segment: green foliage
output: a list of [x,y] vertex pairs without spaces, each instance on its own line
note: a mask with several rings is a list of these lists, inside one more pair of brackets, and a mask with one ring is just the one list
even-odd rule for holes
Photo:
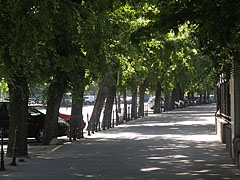
[[0,96],[1,99],[4,98],[2,99],[6,98],[8,90],[8,88],[7,84],[4,80],[3,78],[0,82],[0,91],[1,89]]
[[216,75],[226,71],[230,73],[231,57],[237,57],[239,46],[239,8],[240,4],[237,0],[207,1],[189,1],[185,0],[179,1],[160,1],[154,0],[148,1],[144,0],[138,1],[133,0],[123,1],[98,0],[82,1],[55,0],[37,1],[18,1],[6,0],[0,4],[1,13],[0,36],[0,74],[7,82],[11,82],[13,75],[22,72],[30,85],[50,83],[55,80],[60,81],[66,81],[69,89],[80,80],[84,78],[83,86],[89,85],[93,82],[104,76],[105,72],[118,72],[118,85],[134,89],[148,76],[151,80],[150,91],[154,91],[158,81],[162,82],[163,87],[166,91],[171,90],[178,84],[187,91],[207,88],[206,84],[212,84]]
[[240,36],[239,31],[240,23],[239,16],[240,2],[236,0],[208,1],[190,1],[184,0],[182,1],[158,1],[157,5],[161,8],[161,13],[155,16],[156,21],[153,24],[154,27],[161,27],[158,31],[165,32],[171,29],[177,29],[176,27],[180,24],[182,24],[188,21],[198,26],[195,30],[195,36],[198,38],[200,46],[204,48],[205,54],[212,55],[211,57],[214,61],[215,68],[217,69],[220,74],[223,70],[229,75],[230,68],[229,57],[234,56],[236,57],[240,44],[239,45]]

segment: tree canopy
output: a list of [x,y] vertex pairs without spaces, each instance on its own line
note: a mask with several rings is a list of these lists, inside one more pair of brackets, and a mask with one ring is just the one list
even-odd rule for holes
[[[93,83],[100,82],[106,74],[117,74],[117,86],[119,94],[125,89],[132,91],[139,88],[144,84],[149,92],[156,92],[160,83],[164,95],[177,89],[181,90],[183,95],[189,92],[199,92],[209,91],[213,88],[219,74],[223,72],[230,73],[232,61],[239,60],[239,45],[240,31],[239,16],[240,2],[236,0],[208,1],[171,0],[167,1],[160,0],[140,1],[133,0],[121,1],[100,0],[80,1],[59,0],[35,1],[19,1],[7,0],[0,3],[0,58],[1,92],[10,89],[10,101],[16,105],[27,106],[30,86],[44,85],[50,89],[54,84],[53,96],[57,96],[61,99],[63,92],[70,91],[81,94],[84,89]],[[13,115],[11,120],[13,128],[11,132],[13,138],[13,130],[22,120]],[[24,120],[26,114],[21,116]],[[21,96],[22,102],[18,103]],[[81,88],[81,93],[77,91]],[[16,97],[16,92],[20,92]]]

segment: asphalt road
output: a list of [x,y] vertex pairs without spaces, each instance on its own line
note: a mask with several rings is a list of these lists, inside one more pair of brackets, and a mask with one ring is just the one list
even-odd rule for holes
[[51,180],[55,179],[62,180],[88,179],[111,180],[173,180],[177,179],[182,180],[188,179],[195,180],[224,180],[228,179],[235,180],[240,180],[240,172],[233,163],[225,149],[224,145],[220,143],[215,133],[214,105],[207,105],[203,106],[198,106],[181,109],[158,115],[154,115],[131,121],[112,129],[96,133],[89,137],[71,143],[67,143],[62,146],[36,147],[35,152],[42,148],[41,153],[31,158],[24,160],[27,162],[18,163],[18,167],[11,167],[7,166],[8,170],[4,172],[0,172],[0,180]]

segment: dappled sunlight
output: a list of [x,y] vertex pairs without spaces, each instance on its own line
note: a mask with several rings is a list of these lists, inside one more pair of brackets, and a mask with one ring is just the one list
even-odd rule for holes
[[216,135],[203,134],[201,135],[193,135],[177,134],[173,134],[155,135],[145,135],[138,133],[134,133],[128,132],[130,133],[119,133],[115,134],[109,133],[111,134],[106,133],[102,134],[97,134],[97,135],[93,137],[88,137],[91,138],[99,138],[98,141],[103,141],[109,139],[116,139],[140,140],[157,139],[155,140],[166,139],[170,139],[190,141],[194,141],[199,142],[199,141],[212,142],[220,140],[218,139],[220,138]]
[[[168,113],[150,116],[135,120],[119,125],[118,127],[96,133],[91,138],[95,139],[95,142],[99,142],[110,145],[119,143],[120,142],[129,145],[125,147],[119,147],[124,155],[125,159],[124,164],[133,164],[137,159],[141,159],[141,164],[136,165],[140,173],[157,175],[162,173],[166,175],[170,173],[174,177],[177,179],[202,179],[207,176],[209,180],[214,177],[218,179],[229,179],[229,176],[222,175],[222,170],[232,170],[235,166],[230,159],[228,163],[219,160],[224,156],[229,156],[225,151],[222,151],[223,145],[219,143],[219,138],[215,133],[215,123],[214,114],[209,111],[199,112],[196,107],[196,111],[175,111]],[[109,156],[104,155],[100,155],[106,158]],[[237,175],[238,171],[235,172]]]
[[163,169],[164,168],[155,167],[151,167],[149,168],[144,168],[140,169],[140,171],[145,172],[154,171]]
[[73,176],[81,177],[92,178],[97,178],[99,176],[94,175],[86,174],[88,175],[82,174],[73,174]]
[[[172,126],[187,125],[204,125],[213,124],[207,121],[181,121],[183,122],[169,123],[164,122],[150,123],[144,123],[140,125],[143,126],[150,127],[165,126]],[[121,127],[136,127],[141,126],[137,124],[135,125],[125,125]]]
[[204,134],[202,135],[167,135],[164,137],[169,138],[174,138],[180,140],[191,141],[200,142],[198,141],[210,142],[214,142],[219,140],[219,137],[216,135],[212,135]]
[[168,156],[160,157],[162,156],[158,157],[154,156],[155,157],[149,157],[145,159],[155,160],[159,160],[162,159],[160,160],[174,158],[175,159],[188,158],[188,156],[180,155],[170,155],[172,156]]
[[[96,132],[90,136],[86,135],[84,139],[80,139],[70,143],[66,141],[64,145],[53,153],[46,153],[39,158],[37,158],[36,165],[41,161],[45,163],[46,166],[50,164],[54,167],[47,175],[51,175],[57,172],[61,177],[61,174],[67,174],[66,178],[73,179],[119,179],[123,180],[136,179],[147,179],[156,180],[160,179],[193,180],[206,180],[217,179],[221,180],[228,179],[238,179],[240,172],[232,162],[227,151],[224,150],[225,146],[219,142],[218,136],[215,133],[215,124],[214,113],[212,114],[206,107],[202,116],[198,106],[180,111],[180,110],[169,113],[154,115],[129,121],[116,127],[101,131]],[[35,176],[40,176],[43,172],[39,171]],[[37,173],[36,168],[30,170]],[[43,146],[41,150],[47,150]]]
[[111,133],[103,133],[95,134],[95,136],[91,136],[87,138],[100,138],[99,141],[103,140],[104,139],[136,139],[140,136],[142,135],[139,133],[133,133],[129,132],[125,133],[126,132],[122,132],[120,133],[115,133],[117,134]]

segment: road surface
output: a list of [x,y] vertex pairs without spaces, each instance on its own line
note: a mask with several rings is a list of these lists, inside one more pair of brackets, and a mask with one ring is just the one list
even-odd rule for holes
[[240,172],[233,163],[225,149],[224,145],[220,143],[215,133],[215,129],[214,125],[215,121],[214,117],[215,105],[204,105],[175,110],[165,114],[154,115],[131,121],[109,130],[99,132],[89,137],[61,146],[54,146],[53,150],[48,150],[39,156],[33,157],[13,168],[7,166],[8,170],[0,173],[0,180],[50,180],[54,179],[63,180],[73,180],[77,179],[96,180],[179,180],[216,180],[224,180],[228,179],[235,180],[240,180]]

